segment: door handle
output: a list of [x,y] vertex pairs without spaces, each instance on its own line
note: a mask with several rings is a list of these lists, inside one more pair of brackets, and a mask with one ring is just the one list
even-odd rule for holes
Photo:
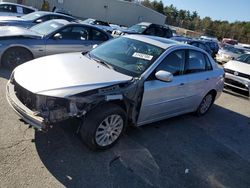
[[180,83],[180,86],[186,85],[184,83]]
[[210,78],[206,78],[206,80],[210,80]]

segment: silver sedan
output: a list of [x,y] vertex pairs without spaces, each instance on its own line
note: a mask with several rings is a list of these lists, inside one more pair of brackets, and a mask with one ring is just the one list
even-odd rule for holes
[[31,59],[47,55],[69,52],[85,51],[89,51],[92,47],[112,38],[109,34],[94,26],[88,25],[86,24],[74,23],[64,20],[51,20],[34,26],[29,29],[19,27],[11,26],[2,26],[0,32],[0,64],[8,68],[13,68]]
[[18,66],[13,72],[7,87],[7,98],[10,104],[20,117],[37,129],[46,130],[55,123],[70,118],[80,118],[79,131],[84,142],[92,149],[107,149],[117,142],[127,124],[139,126],[182,114],[190,112],[195,112],[200,116],[205,114],[210,108],[215,100],[219,97],[223,90],[224,72],[205,51],[190,45],[186,45],[162,38],[150,36],[136,35],[127,35],[107,42],[101,45],[87,53],[76,53],[56,55],[37,59]]

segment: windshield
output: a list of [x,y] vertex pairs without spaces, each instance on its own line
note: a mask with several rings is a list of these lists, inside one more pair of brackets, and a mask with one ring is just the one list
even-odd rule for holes
[[238,61],[243,62],[249,64],[250,64],[250,54],[246,54],[242,55],[235,59]]
[[21,17],[22,19],[27,20],[34,20],[42,16],[43,14],[37,12],[33,12],[33,13],[28,14]]
[[123,74],[135,77],[139,77],[158,57],[163,53],[164,49],[147,43],[132,39],[124,37],[119,37],[121,38],[114,39],[101,45],[94,49],[88,54],[92,57],[107,64],[115,70]]
[[34,26],[30,28],[30,30],[40,34],[43,35],[47,35],[55,31],[64,26],[65,25],[56,21],[50,20],[52,21],[48,21]]
[[230,46],[226,46],[228,45],[224,46],[224,49],[230,52],[238,54],[244,54],[245,52],[243,49],[237,48]]
[[143,25],[134,25],[130,27],[129,26],[129,30],[132,30],[138,33],[140,33],[144,32],[147,28],[149,26]]

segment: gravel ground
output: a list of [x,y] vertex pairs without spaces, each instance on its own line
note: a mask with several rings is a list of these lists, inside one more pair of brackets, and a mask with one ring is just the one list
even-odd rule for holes
[[25,187],[122,187],[192,187],[220,187],[232,187],[243,188],[250,187],[250,100],[225,93],[219,98],[206,116],[198,118],[190,114],[181,116],[138,128],[129,128],[117,145],[108,151],[98,152],[89,151],[75,134],[76,125],[72,122],[56,126],[47,133],[36,132],[18,118],[7,103],[5,96],[5,85],[10,75],[9,71],[1,69],[0,76],[0,187],[6,188]]

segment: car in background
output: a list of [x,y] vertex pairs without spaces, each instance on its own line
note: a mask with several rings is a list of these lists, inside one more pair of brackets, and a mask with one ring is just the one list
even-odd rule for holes
[[203,35],[199,37],[201,38],[199,39],[204,40],[213,41],[217,43],[219,42],[218,38],[216,37]]
[[0,38],[1,42],[0,51],[0,61],[2,65],[10,69],[11,69],[31,59],[43,56],[54,54],[72,52],[83,51],[87,51],[91,50],[94,45],[97,45],[112,38],[112,36],[104,31],[94,26],[89,25],[85,24],[75,23],[64,20],[51,20],[46,22],[39,24],[28,29],[19,27],[11,26],[2,26],[0,32]]
[[225,89],[228,90],[242,94],[246,96],[250,97],[250,54],[243,54],[234,60],[230,60],[228,63],[224,64],[225,78]]
[[173,37],[173,35],[172,31],[169,27],[161,25],[149,23],[147,22],[142,22],[140,23],[139,23],[130,27],[127,29],[114,30],[112,33],[113,36],[116,37],[126,34],[136,34],[149,35],[161,37],[165,38],[169,38]]
[[238,41],[230,38],[223,38],[222,40],[222,44],[224,44],[237,45],[238,43]]
[[97,26],[98,27],[111,34],[113,30],[113,29],[109,24],[109,23],[99,20],[95,20],[95,19],[90,18],[83,21],[80,21],[80,23],[86,23]]
[[87,53],[71,53],[42,57],[19,66],[14,70],[6,87],[7,100],[14,110],[23,120],[39,130],[47,130],[52,125],[70,118],[79,120],[79,132],[84,143],[91,149],[107,149],[116,143],[121,136],[127,125],[141,126],[150,123],[186,113],[195,112],[199,116],[206,114],[214,102],[220,95],[223,89],[224,72],[207,53],[198,48],[159,37],[140,35],[127,35],[106,42]]
[[29,28],[35,25],[49,20],[56,19],[64,19],[68,21],[74,21],[77,19],[75,18],[67,15],[51,12],[41,11],[37,11],[23,16],[19,18],[20,17],[0,17],[0,26],[15,26]]
[[219,49],[219,47],[218,42],[217,42],[213,40],[203,39],[202,42],[203,40],[206,44],[207,45],[209,46],[212,51],[212,57],[215,58],[217,53],[218,53]]
[[189,37],[179,36],[177,35],[172,37],[169,39],[173,40],[184,43],[187,43],[193,39]]
[[206,41],[198,40],[189,40],[188,42],[187,40],[187,44],[189,44],[195,46],[204,50],[210,55],[213,57],[213,52],[207,44],[207,42]]
[[27,14],[37,11],[37,9],[32,7],[19,4],[7,2],[1,2],[0,5],[0,16],[17,16],[19,17],[25,14]]
[[218,52],[215,59],[216,59],[217,62],[223,64],[228,62],[229,61],[237,58],[243,54],[244,54],[246,53],[245,49],[241,48],[238,48],[232,45],[227,45],[229,44],[225,45],[225,43],[223,46]]

